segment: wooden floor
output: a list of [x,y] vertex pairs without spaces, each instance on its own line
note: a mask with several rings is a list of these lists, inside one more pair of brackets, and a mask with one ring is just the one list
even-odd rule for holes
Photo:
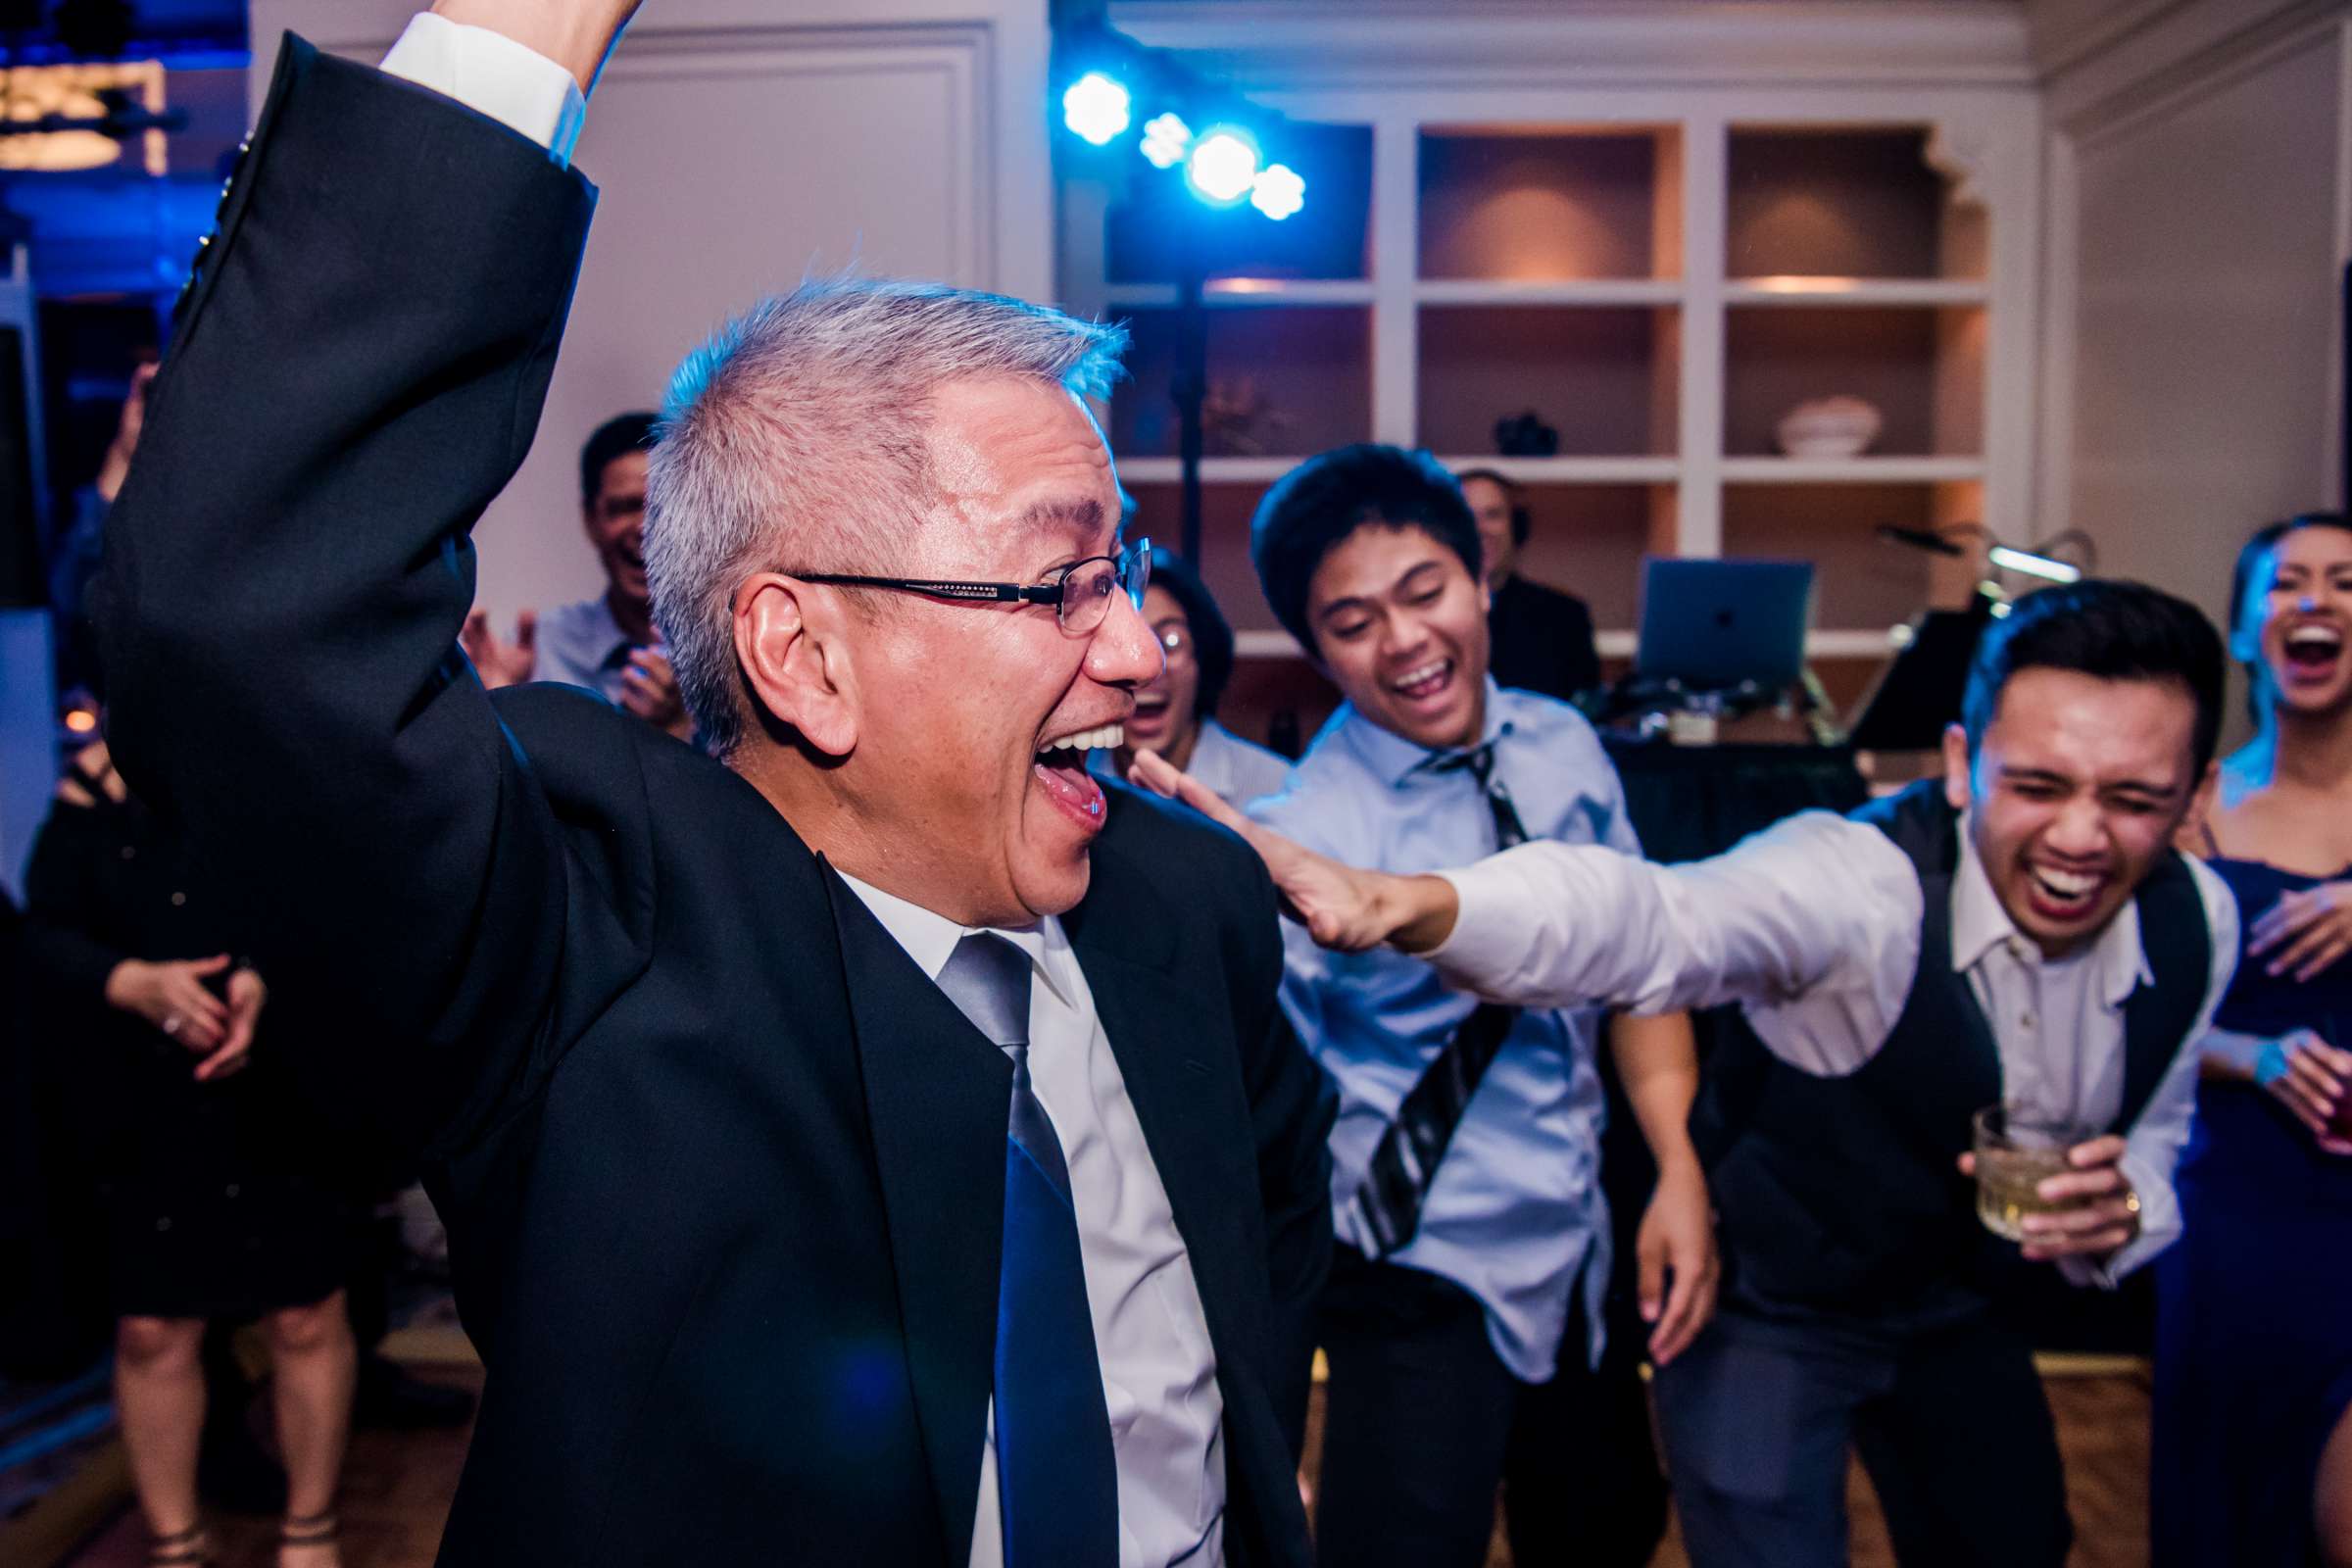
[[[2069,1494],[2079,1538],[2071,1568],[2142,1568],[2146,1561],[2146,1442],[2149,1397],[2141,1375],[2053,1377],[2048,1386],[2068,1468]],[[343,1488],[346,1568],[429,1568],[466,1446],[464,1430],[418,1433],[357,1433]],[[143,1568],[146,1536],[133,1511],[125,1511],[71,1561],[72,1568]],[[1885,1531],[1866,1482],[1857,1473],[1852,1483],[1852,1562],[1859,1568],[1892,1568]],[[228,1517],[219,1520],[227,1552],[221,1568],[267,1568],[273,1521]],[[478,1389],[479,1370],[457,1365],[418,1368],[419,1376]],[[1678,1539],[1671,1533],[1652,1568],[1687,1568]],[[1509,1558],[1498,1534],[1490,1568],[1508,1568]]]

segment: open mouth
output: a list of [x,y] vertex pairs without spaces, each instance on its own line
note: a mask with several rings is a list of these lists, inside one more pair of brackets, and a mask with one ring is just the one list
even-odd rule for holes
[[2290,629],[2284,640],[2285,672],[2292,678],[2311,680],[2332,675],[2338,666],[2344,648],[2344,638],[2339,630],[2324,623],[2308,622]]
[[1124,727],[1137,739],[1156,739],[1163,732],[1172,713],[1172,704],[1167,692],[1147,691],[1137,694],[1134,710]]
[[1115,748],[1124,743],[1123,725],[1114,722],[1076,731],[1048,742],[1037,753],[1032,771],[1049,800],[1089,830],[1101,827],[1105,799],[1100,785],[1087,768],[1087,752],[1100,748]]
[[2108,879],[2103,874],[2071,870],[2048,865],[2029,864],[2028,869],[2032,903],[2037,915],[2053,921],[2068,921],[2082,918],[2092,910]]
[[1449,659],[1430,660],[1388,682],[1391,691],[1410,703],[1427,703],[1442,697],[1450,688],[1455,671],[1454,662]]

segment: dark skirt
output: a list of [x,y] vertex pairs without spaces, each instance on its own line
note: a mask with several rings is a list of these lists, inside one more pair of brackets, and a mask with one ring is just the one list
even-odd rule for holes
[[240,1319],[320,1300],[342,1286],[350,1263],[356,1221],[348,1187],[327,1178],[316,1149],[300,1136],[305,1109],[278,1080],[261,1047],[251,1068],[225,1079],[199,1086],[189,1077],[194,1057],[134,1030],[116,1042],[121,1074],[113,1103],[97,1113],[106,1132],[98,1187],[107,1217],[109,1302],[116,1314]]
[[2176,1180],[2186,1230],[2155,1263],[2159,1302],[2152,1455],[2152,1561],[2156,1568],[2305,1568],[2314,1551],[2312,1506],[2321,1452],[2352,1401],[2352,1158],[2327,1155],[2266,1092],[2240,1083],[2210,1079],[2200,1086],[2196,1127]]

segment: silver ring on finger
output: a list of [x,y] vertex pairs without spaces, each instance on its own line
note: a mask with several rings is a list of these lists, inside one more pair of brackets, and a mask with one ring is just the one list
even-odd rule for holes
[[176,1037],[183,1024],[183,1019],[177,1014],[168,1015],[162,1026],[164,1032],[169,1036]]

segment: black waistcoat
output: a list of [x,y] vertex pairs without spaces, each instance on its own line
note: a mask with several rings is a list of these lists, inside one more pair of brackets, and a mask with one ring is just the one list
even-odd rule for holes
[[[1720,1237],[1737,1294],[1749,1304],[1898,1321],[1909,1315],[1938,1316],[1987,1299],[2019,1254],[1977,1223],[1973,1185],[1955,1165],[1972,1141],[1971,1113],[2003,1098],[1995,1037],[1966,977],[1951,964],[1951,892],[1959,860],[1958,817],[1932,779],[1859,809],[1852,818],[1881,829],[1910,858],[1922,882],[1924,913],[1917,968],[1904,1005],[1879,1054],[1849,1077],[1822,1078],[1781,1063],[1736,1012],[1721,1027],[1696,1126],[1720,1215]],[[2211,975],[2211,941],[2193,874],[2179,855],[2168,851],[2135,895],[2143,949],[2151,976],[2125,1003],[2125,1083],[2121,1108],[2108,1132],[2131,1128],[2195,1023]]]

